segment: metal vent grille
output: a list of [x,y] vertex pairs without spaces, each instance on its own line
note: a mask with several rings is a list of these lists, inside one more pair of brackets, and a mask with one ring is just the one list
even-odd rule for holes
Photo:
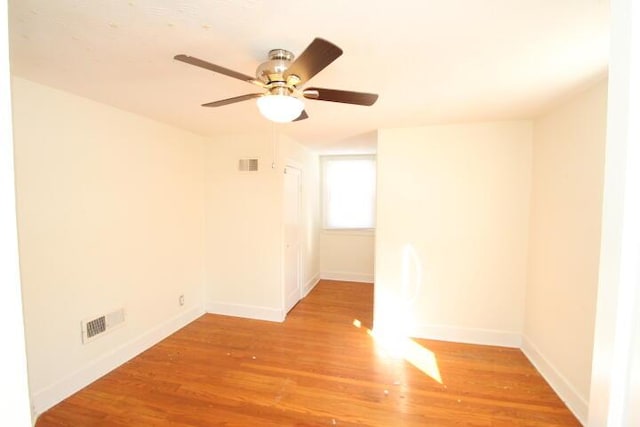
[[239,171],[258,171],[258,159],[256,158],[246,158],[244,159],[240,159],[239,161],[239,165],[238,167]]
[[87,343],[97,338],[103,334],[112,330],[124,324],[125,320],[125,312],[123,308],[111,312],[94,318],[81,321],[82,337],[82,342]]
[[87,338],[91,338],[98,334],[106,331],[106,319],[104,315],[98,318],[88,322],[86,326],[87,331],[86,332]]

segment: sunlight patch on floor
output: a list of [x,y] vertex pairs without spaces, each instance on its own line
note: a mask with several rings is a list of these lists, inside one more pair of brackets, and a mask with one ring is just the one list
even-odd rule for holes
[[[376,346],[376,350],[384,357],[388,357],[396,359],[403,359],[440,384],[444,384],[443,383],[435,353],[429,350],[411,338],[399,336],[396,334],[380,334],[366,328],[367,334],[372,337]],[[357,328],[362,328],[362,324],[360,320],[354,318],[353,325]]]

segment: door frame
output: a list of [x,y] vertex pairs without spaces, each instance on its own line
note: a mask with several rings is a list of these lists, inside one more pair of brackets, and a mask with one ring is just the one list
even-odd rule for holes
[[[283,311],[283,318],[286,318],[287,314],[295,305],[295,304],[288,308],[287,303],[286,276],[287,261],[286,256],[286,247],[285,226],[283,220],[282,231],[282,243],[281,247],[283,252],[282,261],[282,290],[281,295]],[[298,216],[298,226],[302,230],[302,196],[304,193],[304,186],[303,182],[304,172],[302,165],[298,162],[294,160],[288,159],[283,170],[283,175],[287,174],[287,169],[294,169],[298,172],[299,176]],[[298,269],[297,282],[298,292],[296,304],[302,299],[303,293],[302,285],[304,270],[304,256],[302,240],[303,232],[298,233],[298,242],[297,271]],[[285,185],[285,178],[283,178],[282,184],[283,192],[282,207],[284,216],[285,203],[287,203],[286,196],[284,189]]]

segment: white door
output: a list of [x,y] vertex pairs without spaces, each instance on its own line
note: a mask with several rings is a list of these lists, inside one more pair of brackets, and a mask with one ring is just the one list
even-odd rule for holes
[[300,206],[301,174],[299,169],[288,167],[285,169],[284,190],[284,249],[285,253],[284,262],[284,278],[285,312],[290,311],[300,299],[301,295],[300,287],[301,273],[301,247],[300,240],[301,236],[300,225]]

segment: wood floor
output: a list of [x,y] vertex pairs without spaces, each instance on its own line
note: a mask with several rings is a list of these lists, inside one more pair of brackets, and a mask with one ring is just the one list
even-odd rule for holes
[[[282,324],[213,315],[205,315],[155,346],[38,417],[37,426],[402,426],[580,426],[578,422],[518,349],[448,343],[428,340],[414,340],[423,353],[434,353],[442,384],[427,375],[410,363],[382,351],[366,329],[372,324],[372,285],[322,280],[309,296],[298,304]],[[354,326],[354,318],[361,322],[361,328]]]

